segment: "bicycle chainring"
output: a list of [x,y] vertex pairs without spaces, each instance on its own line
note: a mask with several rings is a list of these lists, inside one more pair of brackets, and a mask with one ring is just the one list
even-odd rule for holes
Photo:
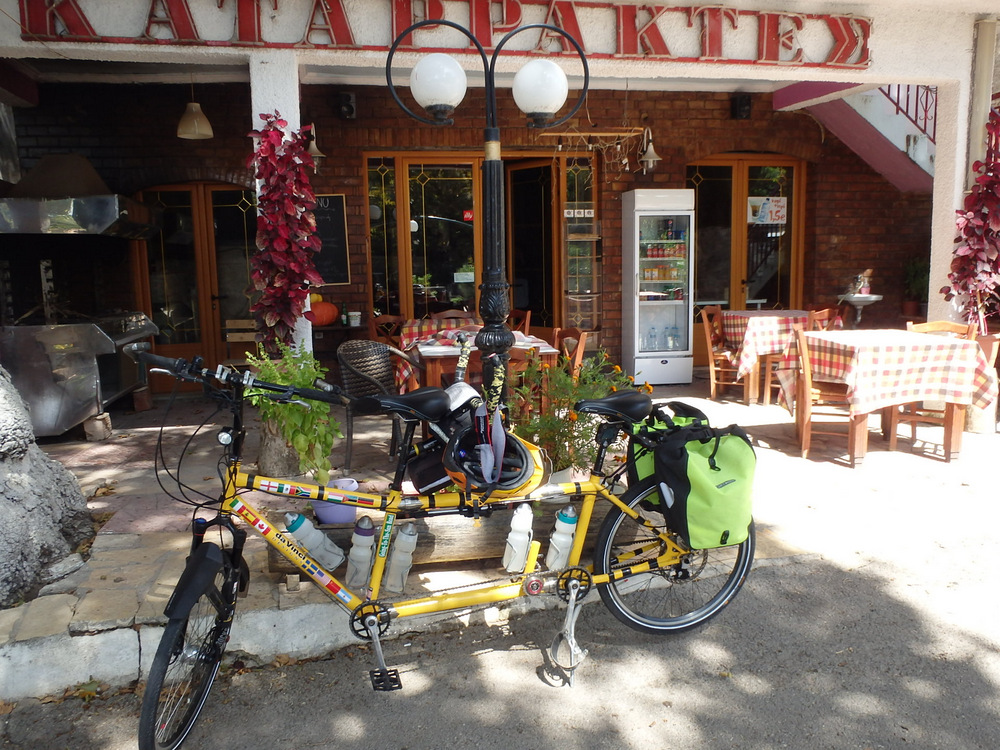
[[374,613],[378,622],[378,635],[382,636],[386,633],[391,623],[389,612],[383,605],[376,601],[361,604],[352,612],[349,623],[351,631],[358,639],[369,641],[373,639],[369,629],[365,623],[365,619]]
[[582,600],[589,592],[593,583],[593,579],[590,572],[586,569],[582,567],[571,567],[560,573],[557,580],[557,592],[560,599],[564,602],[568,602],[570,597],[570,591],[569,582],[575,579],[579,584],[579,588],[576,595],[576,600]]

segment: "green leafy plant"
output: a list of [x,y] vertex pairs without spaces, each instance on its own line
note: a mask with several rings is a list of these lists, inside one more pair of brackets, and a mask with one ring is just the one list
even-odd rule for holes
[[310,284],[322,284],[323,280],[315,268],[313,256],[321,247],[313,212],[316,203],[307,172],[315,165],[308,151],[310,125],[287,137],[283,129],[289,124],[276,112],[259,115],[266,125],[248,135],[258,139],[257,148],[248,161],[259,183],[256,252],[251,258],[251,279],[259,296],[249,309],[257,321],[265,348],[270,353],[275,354],[277,342],[290,343],[297,319],[303,315]]
[[965,198],[963,210],[958,211],[956,245],[948,277],[950,284],[939,290],[948,302],[956,298],[964,303],[966,319],[977,322],[981,334],[987,334],[986,316],[997,313],[1000,302],[1000,296],[997,291],[1000,286],[1000,113],[992,109],[986,128],[990,145],[985,160],[975,162],[973,168],[978,175],[970,192]]
[[928,286],[930,264],[928,258],[911,258],[904,267],[904,300],[924,302]]
[[[329,459],[335,438],[342,437],[339,421],[332,417],[330,404],[310,400],[308,409],[300,404],[280,403],[268,397],[265,392],[250,390],[250,401],[258,408],[262,420],[276,427],[278,432],[298,454],[300,471],[312,471],[317,481],[324,485],[329,481],[331,464]],[[262,381],[311,388],[316,378],[322,378],[328,371],[318,363],[310,351],[277,341],[278,358],[271,360],[262,344],[258,345],[258,357],[248,353],[247,361],[256,371],[257,375]]]
[[[579,414],[572,409],[578,400],[604,397],[614,391],[635,388],[634,380],[617,365],[612,365],[607,354],[602,351],[593,356],[585,358],[577,378],[572,377],[564,360],[556,368],[543,364],[535,354],[530,355],[521,376],[520,384],[512,389],[512,396],[509,400],[509,416],[514,432],[544,449],[556,469],[570,468],[589,469],[596,455],[595,430],[601,419]],[[644,389],[652,391],[647,384]]]

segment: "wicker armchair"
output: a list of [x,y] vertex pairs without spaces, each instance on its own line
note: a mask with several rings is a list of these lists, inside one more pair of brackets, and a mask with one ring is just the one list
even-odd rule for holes
[[[349,340],[339,346],[337,356],[340,367],[343,389],[348,396],[355,398],[378,395],[388,395],[398,393],[395,377],[396,358],[404,359],[416,368],[422,366],[400,350],[377,341],[365,340]],[[354,406],[349,404],[346,408],[346,437],[347,441],[344,471],[349,471],[352,459]],[[392,417],[393,421],[389,454],[394,457],[398,451],[402,428],[400,419]]]

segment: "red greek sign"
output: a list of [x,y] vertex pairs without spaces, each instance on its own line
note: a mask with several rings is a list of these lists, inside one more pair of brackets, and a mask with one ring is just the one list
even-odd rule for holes
[[[522,24],[528,9],[533,17],[560,28],[579,41],[589,56],[685,62],[712,62],[854,68],[869,66],[870,19],[850,15],[788,13],[741,10],[713,5],[686,6],[630,5],[569,0],[467,0],[469,32],[487,49],[491,50],[498,36]],[[143,27],[136,28],[134,36],[113,36],[102,32],[99,18],[89,18],[77,0],[19,0],[23,42],[84,42],[130,44],[199,44],[215,46],[338,49],[387,49],[394,38],[417,19],[443,20],[454,13],[455,1],[445,6],[444,0],[386,0],[391,20],[391,39],[358,41],[344,0],[313,0],[309,16],[281,14],[278,0],[159,0],[150,3]],[[615,49],[589,49],[584,20],[607,16],[610,10],[616,26]],[[271,28],[282,28],[283,38],[288,39],[288,24],[296,23],[297,42],[269,41],[262,20],[262,5],[267,2]],[[562,35],[542,33],[535,50],[573,52]],[[199,11],[197,17],[215,20],[212,33],[199,31],[192,5]],[[404,46],[434,47],[408,40]]]

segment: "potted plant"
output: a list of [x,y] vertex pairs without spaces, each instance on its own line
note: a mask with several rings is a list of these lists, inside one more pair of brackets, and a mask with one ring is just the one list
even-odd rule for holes
[[921,306],[926,303],[926,297],[928,290],[930,264],[928,258],[910,258],[904,266],[903,313],[904,317],[921,317]]
[[990,145],[984,160],[975,162],[973,168],[978,175],[971,190],[965,199],[963,209],[957,212],[957,231],[956,244],[948,278],[950,283],[940,290],[948,302],[956,299],[963,305],[966,318],[977,323],[980,335],[988,334],[987,317],[998,312],[1000,298],[997,291],[1000,284],[1000,113],[992,110],[986,127]]
[[543,448],[556,469],[589,470],[596,454],[595,429],[601,420],[597,417],[577,414],[572,407],[579,400],[603,397],[617,390],[635,388],[634,379],[625,373],[620,366],[611,364],[606,353],[602,351],[584,361],[575,381],[564,361],[558,367],[549,367],[533,354],[529,356],[519,384],[512,389],[512,396],[509,401],[510,419],[515,433]]
[[258,182],[257,252],[250,257],[251,276],[257,296],[250,309],[258,323],[259,337],[269,354],[276,354],[278,342],[291,343],[297,320],[303,316],[308,298],[310,284],[323,284],[323,279],[315,269],[314,256],[321,248],[313,211],[316,201],[308,176],[315,163],[308,151],[311,125],[287,136],[284,130],[289,124],[276,113],[259,115],[265,125],[249,135],[259,140],[248,162]]
[[[289,476],[312,472],[317,482],[324,485],[330,480],[330,456],[335,438],[342,437],[339,421],[332,417],[330,404],[311,400],[308,408],[300,404],[282,403],[275,401],[262,391],[250,391],[250,400],[258,409],[262,422],[261,446],[258,467],[261,473],[272,476]],[[278,357],[273,359],[268,356],[262,344],[258,345],[258,356],[248,355],[247,360],[262,381],[312,388],[316,378],[322,378],[327,372],[306,349],[288,345],[278,341],[276,345]]]

